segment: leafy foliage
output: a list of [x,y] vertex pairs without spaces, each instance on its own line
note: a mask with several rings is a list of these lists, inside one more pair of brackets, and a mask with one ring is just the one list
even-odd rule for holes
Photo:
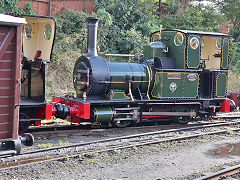
[[234,42],[234,41],[233,39],[231,43],[230,54],[230,67],[234,72],[238,72],[239,74],[240,70],[240,42]]
[[240,15],[240,4],[239,0],[213,0],[217,5],[217,6],[222,14],[227,18],[229,22],[233,23],[235,27],[231,33],[232,33],[234,38],[236,41],[240,41],[240,23],[239,19]]
[[230,51],[230,68],[235,72],[239,73],[240,71],[240,62],[239,64],[240,58],[240,23],[239,19],[240,15],[240,5],[239,1],[235,0],[212,0],[216,5],[219,10],[226,18],[229,23],[233,23],[234,24],[234,28],[230,31],[230,34],[233,35]]
[[100,19],[106,21],[107,23],[110,19],[110,23],[108,23],[108,29],[104,29],[105,33],[104,34],[105,43],[102,43],[102,47],[103,51],[107,52],[118,53],[122,53],[126,54],[140,52],[142,48],[147,41],[147,37],[152,30],[153,24],[153,20],[156,21],[155,15],[152,12],[157,8],[153,4],[154,0],[146,0],[143,2],[136,0],[129,1],[125,0],[105,0],[103,1],[97,0],[95,1],[97,12],[99,15],[103,13],[107,15],[107,19],[105,19],[106,16]]
[[26,5],[26,10],[24,10],[21,8],[17,6],[17,0],[0,0],[0,13],[10,13],[25,14],[36,14],[36,13],[32,8],[31,3],[27,2],[29,3]]
[[181,6],[177,4],[173,5],[170,5],[176,7],[176,8],[171,7],[173,8],[166,7],[166,11],[167,10],[171,12],[173,11],[175,12],[176,10],[176,13],[164,15],[161,16],[161,23],[165,29],[184,29],[188,30],[207,31],[211,31],[216,32],[220,30],[218,26],[222,21],[223,23],[224,19],[221,14],[219,14],[215,11],[213,7],[205,7],[200,5],[196,6],[190,6],[192,5],[185,6]]
[[63,52],[72,51],[76,51],[80,54],[84,54],[86,52],[87,36],[87,27],[86,18],[90,16],[95,16],[100,18],[98,32],[98,49],[103,53],[111,53],[132,54],[142,52],[143,47],[147,44],[148,38],[151,33],[159,29],[161,23],[165,29],[184,29],[204,31],[218,31],[218,24],[225,19],[211,7],[193,6],[190,5],[186,6],[180,5],[171,1],[168,2],[169,6],[165,7],[169,12],[169,14],[159,16],[159,14],[155,12],[157,6],[154,5],[155,0],[147,0],[141,1],[135,0],[131,1],[125,0],[95,0],[96,9],[96,13],[91,14],[91,15],[85,12],[75,12],[72,10],[65,9],[56,17],[57,21],[57,26],[56,43],[54,49],[54,61],[57,62]]

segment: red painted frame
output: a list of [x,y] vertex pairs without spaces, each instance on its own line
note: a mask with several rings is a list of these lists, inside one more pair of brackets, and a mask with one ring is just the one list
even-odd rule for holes
[[71,117],[75,117],[75,118],[72,119],[76,119],[76,116],[79,119],[90,119],[90,103],[84,103],[73,100],[67,99],[61,97],[57,97],[53,96],[52,99],[51,104],[52,108],[50,108],[48,104],[48,106],[46,106],[46,114],[49,118],[51,113],[51,116],[55,114],[54,105],[58,103],[65,104],[69,109],[69,116]]

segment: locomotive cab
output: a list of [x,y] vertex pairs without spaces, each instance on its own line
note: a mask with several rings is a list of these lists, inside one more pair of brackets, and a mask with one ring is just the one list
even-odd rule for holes
[[[155,81],[166,78],[164,81],[169,81],[169,86],[173,87],[173,84],[177,89],[171,92],[162,88],[156,88],[158,93],[153,92],[154,96],[158,98],[178,98],[217,99],[226,98],[227,73],[229,57],[229,36],[225,34],[219,33],[206,32],[182,30],[163,30],[161,34],[162,39],[165,40],[168,50],[166,54],[168,64],[171,58],[175,59],[175,70],[172,70],[174,66],[163,68],[155,74],[156,75]],[[159,31],[152,34],[149,40],[153,42],[158,38]],[[154,53],[154,49],[152,49],[152,58],[156,59],[155,55],[160,53]],[[164,62],[164,58],[157,56],[162,62]],[[178,87],[181,87],[181,91],[177,92]],[[194,94],[190,87],[196,90]],[[187,85],[190,88],[183,88]],[[184,80],[185,75],[188,80]],[[163,51],[160,48],[159,51]],[[160,83],[159,81],[154,83]]]
[[21,81],[20,116],[20,122],[19,133],[23,132],[27,129],[30,124],[40,125],[42,119],[50,119],[51,116],[47,117],[46,109],[48,104],[45,101],[45,72],[46,64],[51,62],[51,58],[53,45],[54,41],[56,24],[55,23],[55,19],[52,17],[39,16],[27,15],[19,15],[27,20],[27,24],[24,25],[23,30],[22,40],[23,44],[23,54],[21,66],[22,70],[21,75]]
[[[161,33],[161,39],[165,44],[168,48],[167,53],[165,50],[167,57],[176,57],[176,69],[203,69],[207,70],[214,69],[224,70],[228,68],[229,46],[229,37],[227,34],[208,32],[193,31],[183,30],[163,30]],[[157,57],[153,47],[150,51],[148,47],[148,51],[145,50],[144,55],[149,58]],[[150,39],[151,43],[150,44],[154,42],[159,39],[159,31],[152,33]],[[158,57],[162,57],[163,55],[159,53],[165,52],[159,48]]]
[[21,94],[22,100],[35,100],[41,102],[45,102],[45,65],[50,62],[51,58],[53,43],[55,32],[55,20],[52,18],[43,17],[25,16],[20,16],[25,18],[27,22],[23,29],[23,51],[22,70],[22,79]]

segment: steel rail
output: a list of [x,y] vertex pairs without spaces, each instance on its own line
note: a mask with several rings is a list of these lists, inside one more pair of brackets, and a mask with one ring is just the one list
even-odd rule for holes
[[[157,140],[150,140],[136,143],[132,142],[133,144],[121,146],[120,144],[114,145],[110,145],[110,147],[103,149],[89,149],[83,152],[74,153],[70,155],[66,154],[67,155],[53,155],[38,157],[36,157],[30,160],[22,160],[24,161],[18,160],[17,163],[13,162],[6,162],[6,164],[2,165],[2,168],[0,165],[0,171],[6,170],[14,168],[21,167],[28,165],[36,164],[50,161],[63,160],[67,158],[72,158],[84,155],[88,155],[89,154],[107,152],[112,151],[120,149],[125,149],[135,147],[160,143],[167,142],[175,141],[179,140],[183,140],[196,137],[207,135],[210,135],[222,133],[226,133],[228,131],[226,130],[220,130],[222,131],[218,131],[206,133],[202,133],[194,135],[179,137],[175,137],[165,138]],[[240,131],[240,128],[236,128],[238,129],[232,129],[232,131]],[[15,163],[16,165],[13,164]]]
[[[51,126],[29,129],[32,131],[30,131],[36,138],[39,137],[60,136],[72,134],[75,135],[89,135],[101,133],[113,133],[123,131],[123,130],[129,132],[134,131],[138,131],[142,130],[146,132],[155,131],[157,131],[169,129],[176,129],[184,127],[189,127],[206,125],[213,124],[226,123],[226,121],[215,121],[213,122],[205,122],[191,123],[184,125],[179,124],[169,125],[162,125],[156,126],[150,125],[152,126],[147,125],[146,127],[146,125],[127,127],[123,129],[121,128],[106,128],[108,129],[103,128],[97,129],[99,128],[87,129],[83,129],[79,130],[79,127],[75,126],[64,126],[64,128],[61,127],[63,126]],[[236,122],[232,120],[231,120],[231,122]],[[153,122],[155,121],[151,121],[149,122]]]
[[199,178],[195,179],[196,180],[217,180],[221,178],[221,177],[234,175],[235,174],[240,173],[240,164],[239,164],[235,166],[234,166],[221,170],[217,172],[211,173],[205,176],[203,176]]
[[[89,131],[98,129],[100,128],[82,128],[78,125],[61,125],[57,124],[59,125],[49,125],[43,126],[45,125],[38,127],[39,126],[34,127],[30,127],[28,130],[29,132],[34,133],[39,132],[36,130],[40,130],[45,131],[55,129],[52,131],[57,131],[58,129],[63,130],[79,130],[79,132],[82,131],[89,130]],[[163,125],[155,126],[157,125],[150,125],[147,123],[151,122],[155,122],[157,123],[162,122],[164,121],[149,120],[148,121],[144,121],[139,124],[139,126],[133,126],[125,127],[124,130],[132,129],[147,128],[158,128],[173,127],[174,129],[174,126],[183,126],[183,125],[179,124]],[[190,123],[184,125],[185,126],[201,125],[214,124],[222,123],[226,123],[226,120],[222,121],[218,118],[220,120],[211,122],[207,121],[194,121]],[[122,130],[122,128],[108,127],[107,129],[113,130],[120,129]],[[231,120],[233,121],[227,121],[230,122],[237,122],[232,119]],[[146,123],[148,125],[140,125]],[[87,123],[89,122],[84,122],[84,124]],[[164,120],[167,121],[169,120]],[[88,123],[91,124],[93,123]],[[50,123],[52,123],[51,121]],[[102,129],[101,127],[100,129]]]
[[[209,132],[203,133],[199,133],[191,135],[186,136],[174,137],[167,137],[163,138],[155,137],[155,140],[152,136],[150,139],[136,140],[134,141],[124,142],[128,144],[127,145],[121,144],[122,143],[114,144],[107,145],[109,146],[102,150],[102,146],[98,147],[99,148],[93,147],[91,148],[93,149],[88,149],[84,151],[74,153],[70,155],[67,154],[63,155],[51,155],[39,157],[40,156],[30,159],[21,159],[16,162],[7,162],[3,163],[0,167],[0,171],[13,168],[20,167],[36,163],[39,163],[49,161],[59,160],[71,157],[71,158],[76,157],[80,155],[82,155],[94,153],[98,153],[111,151],[117,149],[124,149],[128,148],[141,146],[154,144],[173,141],[182,140],[198,137],[206,135],[210,135],[223,133],[227,133],[229,131],[227,130],[220,130],[218,131]],[[78,143],[73,145],[61,146],[39,150],[29,152],[25,152],[25,154],[30,154],[34,153],[47,151],[59,149],[74,147],[87,145],[94,144],[102,143],[111,141],[115,142],[117,140],[125,139],[128,137],[132,138],[137,136],[135,135],[129,135],[131,136],[126,136],[118,138],[110,138],[106,140],[94,141],[83,143]],[[154,133],[145,133],[141,134],[138,134],[138,137],[149,135],[154,135]],[[240,131],[240,128],[236,128],[230,130],[234,131]],[[167,130],[164,132],[173,132],[173,130]],[[182,129],[188,130],[191,128],[184,128]]]
[[222,123],[206,125],[197,126],[182,128],[175,129],[163,130],[151,132],[136,134],[124,136],[119,137],[109,138],[101,140],[98,140],[86,142],[71,144],[69,145],[59,146],[47,148],[35,150],[28,152],[23,152],[19,155],[31,154],[36,153],[43,152],[60,149],[81,146],[93,144],[102,143],[113,141],[135,138],[145,136],[157,135],[167,133],[174,132],[185,131],[194,129],[198,129],[205,128],[222,126],[229,125],[240,124],[240,122],[236,122],[235,121],[231,122]]

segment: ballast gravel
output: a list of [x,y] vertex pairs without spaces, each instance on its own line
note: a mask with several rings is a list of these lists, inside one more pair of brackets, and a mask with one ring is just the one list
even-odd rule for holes
[[60,161],[54,161],[37,164],[5,171],[0,171],[0,179],[59,179],[65,180],[68,179],[95,179],[99,180],[112,179],[131,179],[135,180],[156,179],[193,179],[205,174],[219,170],[233,164],[240,162],[240,156],[213,156],[209,151],[225,143],[229,143],[240,142],[240,133],[228,134],[224,134],[207,136],[181,141],[177,141],[169,143],[163,143],[152,145],[139,147],[135,147],[127,149],[101,153],[96,153],[88,155],[81,155],[75,158],[66,158]]

